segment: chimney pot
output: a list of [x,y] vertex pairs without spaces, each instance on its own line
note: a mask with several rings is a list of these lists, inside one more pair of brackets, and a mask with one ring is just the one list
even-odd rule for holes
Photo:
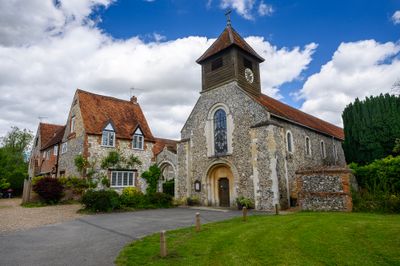
[[131,102],[133,103],[137,103],[137,97],[136,96],[132,96],[130,99]]

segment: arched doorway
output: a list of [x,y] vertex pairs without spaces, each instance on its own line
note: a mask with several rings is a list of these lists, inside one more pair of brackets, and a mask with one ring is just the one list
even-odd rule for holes
[[223,207],[229,207],[232,205],[232,201],[234,196],[234,182],[233,175],[231,169],[228,165],[222,164],[218,164],[211,168],[208,174],[207,180],[208,196],[209,203],[211,203],[211,205]]
[[169,162],[165,161],[160,164],[161,175],[160,178],[158,186],[158,191],[166,193],[171,195],[172,196],[176,195],[175,194],[175,176],[176,174],[174,166]]

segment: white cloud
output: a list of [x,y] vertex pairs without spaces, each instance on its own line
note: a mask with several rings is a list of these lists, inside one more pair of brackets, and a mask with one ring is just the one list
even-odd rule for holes
[[230,8],[234,9],[240,15],[249,20],[253,19],[252,11],[255,4],[255,0],[221,0],[221,8],[225,9]]
[[400,77],[400,62],[399,60],[400,44],[391,42],[383,43],[379,43],[374,40],[365,40],[363,41],[345,43],[341,43],[337,50],[330,61],[321,67],[319,72],[309,77],[300,91],[298,95],[305,100],[301,108],[304,111],[331,122],[338,125],[342,125],[341,115],[344,107],[358,97],[363,99],[367,96],[390,92],[393,85]]
[[[194,36],[168,41],[158,40],[148,43],[137,37],[124,40],[116,40],[104,33],[91,22],[87,22],[90,12],[87,7],[95,8],[94,3],[103,3],[107,5],[110,1],[86,1],[84,6],[70,4],[67,11],[59,13],[57,8],[44,1],[38,1],[28,10],[24,8],[23,12],[46,10],[53,10],[62,17],[41,15],[40,23],[27,23],[29,14],[20,13],[21,20],[2,20],[0,26],[0,40],[9,40],[0,44],[0,136],[5,134],[12,125],[35,130],[38,122],[37,116],[47,116],[46,122],[63,124],[65,122],[73,94],[77,88],[121,98],[128,99],[130,94],[129,88],[134,87],[138,89],[134,91],[143,109],[155,136],[179,138],[181,129],[199,95],[201,87],[201,70],[195,61],[211,44],[215,40]],[[316,44],[311,44],[303,48],[278,48],[260,37],[250,37],[246,39],[266,60],[261,67],[264,92],[277,97],[280,84],[296,79],[309,63]],[[47,17],[57,18],[60,23],[59,34],[54,34],[46,29],[55,25],[53,21]],[[74,13],[78,19],[66,23],[68,14]],[[10,10],[0,8],[0,18]],[[27,32],[32,32],[31,39],[24,36]],[[12,32],[19,27],[24,30]]]
[[392,16],[392,20],[395,25],[398,24],[400,24],[400,10],[396,11],[395,12]]
[[263,2],[265,1],[261,1],[259,4],[258,10],[258,14],[261,16],[269,16],[273,14],[274,10],[272,6],[273,5],[270,5]]

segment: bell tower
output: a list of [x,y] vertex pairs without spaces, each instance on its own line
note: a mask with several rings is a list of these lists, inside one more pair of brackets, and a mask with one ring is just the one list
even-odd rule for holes
[[228,19],[227,26],[217,39],[196,62],[202,66],[202,92],[208,91],[235,80],[241,88],[247,92],[256,96],[261,93],[260,75],[259,66],[264,60],[261,56],[256,53],[251,47],[232,27],[229,18]]

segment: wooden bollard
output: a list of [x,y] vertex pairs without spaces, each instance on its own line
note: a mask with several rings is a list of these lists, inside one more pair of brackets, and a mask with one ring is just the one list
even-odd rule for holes
[[275,214],[278,215],[279,215],[279,211],[278,204],[275,204]]
[[166,257],[167,255],[167,250],[166,239],[165,235],[166,231],[164,230],[160,232],[160,256],[162,257]]
[[247,214],[248,212],[247,207],[244,206],[242,209],[243,219],[243,221],[247,221]]
[[200,217],[200,213],[196,213],[195,223],[196,225],[196,232],[199,232],[201,228]]

